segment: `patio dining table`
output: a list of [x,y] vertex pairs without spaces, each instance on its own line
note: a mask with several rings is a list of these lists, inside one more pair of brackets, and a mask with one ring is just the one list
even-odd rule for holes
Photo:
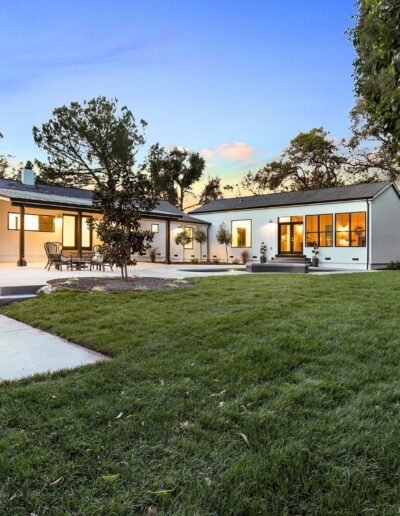
[[75,267],[75,270],[78,270],[87,269],[90,263],[90,259],[89,257],[81,256],[82,257],[76,256],[72,256],[70,265],[72,271]]

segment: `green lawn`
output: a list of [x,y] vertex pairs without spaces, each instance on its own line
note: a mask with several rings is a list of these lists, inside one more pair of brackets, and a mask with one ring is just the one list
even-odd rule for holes
[[3,313],[113,356],[114,360],[73,371],[2,385],[0,389],[0,514],[156,514],[192,515],[259,514],[398,514],[400,503],[400,273],[386,273],[322,276],[279,275],[203,278],[192,288],[158,292],[139,292],[118,294],[62,292],[8,307]]

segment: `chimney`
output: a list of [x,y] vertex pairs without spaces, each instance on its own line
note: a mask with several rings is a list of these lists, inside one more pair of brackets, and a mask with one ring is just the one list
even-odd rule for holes
[[35,173],[32,168],[33,167],[32,162],[28,161],[25,166],[25,167],[21,172],[21,180],[22,184],[29,186],[35,186]]

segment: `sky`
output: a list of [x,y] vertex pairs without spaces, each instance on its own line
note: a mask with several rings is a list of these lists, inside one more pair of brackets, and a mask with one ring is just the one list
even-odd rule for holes
[[0,131],[4,137],[0,142],[0,153],[12,154],[14,162],[46,157],[36,146],[32,137],[32,126],[46,123],[55,107],[101,95],[118,98],[121,105],[127,105],[138,119],[147,120],[146,138],[148,145],[158,142],[165,147],[178,146],[201,152],[207,163],[205,177],[219,175],[225,183],[237,183],[248,170],[255,170],[279,155],[293,137],[300,132],[323,126],[335,137],[347,136],[349,132],[349,112],[353,104],[352,62],[355,55],[344,31],[352,24],[353,0],[78,0],[0,0]]

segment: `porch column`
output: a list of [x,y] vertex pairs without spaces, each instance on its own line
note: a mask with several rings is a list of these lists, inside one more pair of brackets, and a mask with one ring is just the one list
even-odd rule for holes
[[19,259],[17,263],[17,266],[27,266],[27,263],[25,259],[25,206],[23,203],[20,207],[20,222],[19,245]]
[[165,263],[169,264],[171,263],[170,256],[170,220],[167,220],[166,223],[166,252]]
[[77,249],[78,257],[82,257],[82,211],[78,211],[77,222]]

